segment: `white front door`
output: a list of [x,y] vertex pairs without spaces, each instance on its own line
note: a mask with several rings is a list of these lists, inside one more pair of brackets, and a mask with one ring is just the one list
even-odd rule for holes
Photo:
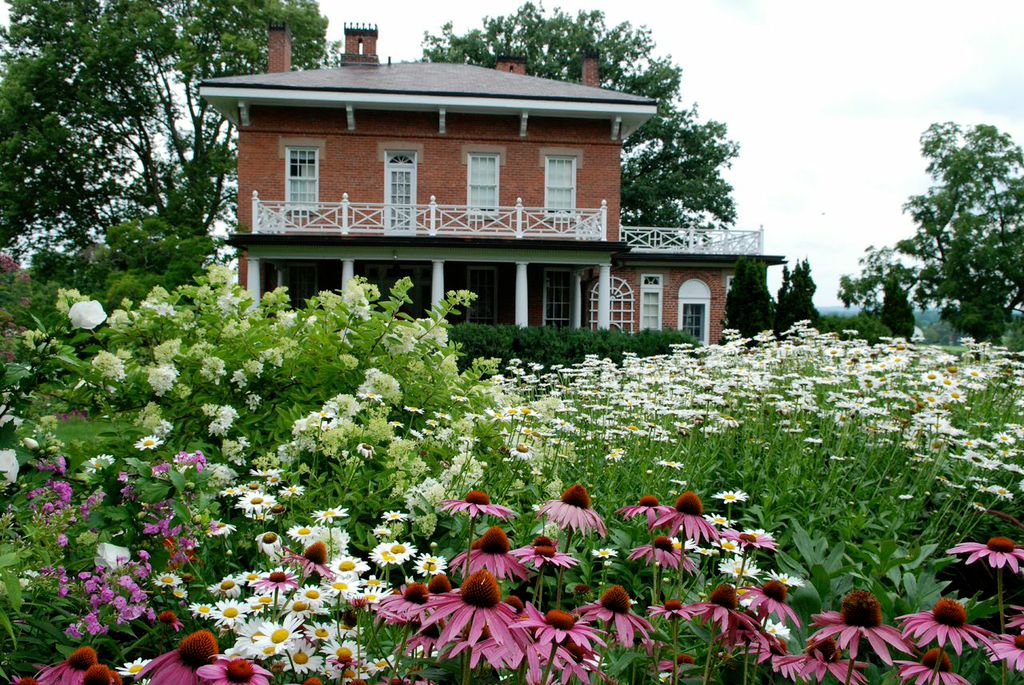
[[414,233],[416,228],[416,152],[388,152],[385,171],[385,231],[392,233]]

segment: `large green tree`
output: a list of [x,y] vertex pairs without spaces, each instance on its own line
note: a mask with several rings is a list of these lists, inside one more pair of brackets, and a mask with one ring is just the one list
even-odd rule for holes
[[[921,147],[933,185],[924,193],[910,197],[904,208],[917,224],[914,236],[898,242],[894,249],[870,250],[863,260],[861,277],[843,277],[840,295],[846,303],[877,303],[877,292],[885,286],[889,267],[896,269],[896,278],[905,286],[907,280],[913,280],[915,300],[922,306],[933,305],[940,307],[943,318],[957,328],[981,339],[999,339],[1013,314],[1024,312],[1024,201],[1024,151],[1011,137],[990,124],[966,128],[954,123],[933,124],[921,137]],[[899,258],[908,258],[913,266],[905,266]]]
[[696,106],[684,107],[680,101],[681,69],[667,56],[657,56],[650,30],[626,22],[610,27],[600,10],[581,11],[574,15],[559,9],[549,12],[529,1],[510,15],[483,18],[483,27],[457,35],[451,22],[444,25],[438,34],[424,35],[424,58],[430,61],[469,63],[493,68],[498,54],[524,55],[528,74],[573,82],[582,80],[582,51],[597,51],[602,86],[652,98],[658,101],[658,114],[623,143],[621,199],[623,222],[636,225],[671,226],[731,225],[736,218],[731,186],[722,175],[738,152],[738,145],[727,138],[726,125],[716,121],[700,121]]
[[294,65],[311,68],[324,60],[326,23],[315,0],[8,0],[10,23],[0,33],[0,159],[0,248],[16,254],[84,250],[104,241],[107,228],[156,216],[172,228],[167,234],[201,237],[226,218],[233,199],[235,161],[232,125],[197,94],[201,79],[266,70],[267,23],[287,20],[295,38]]
[[809,261],[805,259],[796,263],[792,272],[789,271],[788,266],[784,266],[783,281],[778,293],[774,324],[776,333],[780,335],[799,321],[810,321],[812,325],[816,325],[820,316],[813,302],[813,297],[816,291],[816,285],[811,275]]

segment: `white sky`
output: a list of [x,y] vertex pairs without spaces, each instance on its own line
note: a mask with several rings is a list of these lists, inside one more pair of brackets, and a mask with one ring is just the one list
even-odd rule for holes
[[[820,306],[837,305],[838,276],[857,271],[857,259],[868,245],[889,244],[912,233],[913,225],[900,209],[909,195],[926,189],[928,181],[918,147],[919,136],[932,122],[991,123],[1024,145],[1024,3],[1013,0],[862,0],[854,3],[831,0],[635,0],[628,2],[562,0],[544,5],[572,10],[602,8],[610,24],[626,21],[651,27],[659,53],[670,55],[683,69],[683,94],[687,103],[698,102],[702,116],[725,122],[742,149],[727,177],[734,187],[738,211],[737,228],[765,227],[768,253],[809,259],[818,288],[816,301]],[[341,39],[343,22],[372,22],[380,25],[379,55],[398,61],[420,58],[423,32],[436,32],[449,19],[460,32],[480,25],[482,17],[514,12],[521,0],[453,1],[435,3],[395,0],[379,6],[321,0],[322,10],[330,19],[329,39]],[[781,269],[772,269],[773,291],[779,284]],[[7,9],[0,0],[0,21],[6,23]]]

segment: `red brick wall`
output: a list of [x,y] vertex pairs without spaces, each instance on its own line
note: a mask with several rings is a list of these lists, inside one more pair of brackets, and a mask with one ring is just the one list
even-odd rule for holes
[[579,153],[576,207],[597,209],[603,199],[608,201],[609,240],[617,240],[620,193],[620,142],[611,140],[609,121],[529,117],[527,138],[521,138],[519,117],[447,113],[445,135],[438,133],[438,113],[355,111],[355,130],[349,132],[344,109],[312,108],[276,108],[255,106],[251,108],[251,125],[240,129],[238,147],[239,222],[244,228],[251,224],[251,197],[254,189],[266,200],[284,200],[285,186],[284,143],[321,145],[319,200],[340,202],[345,191],[352,202],[384,202],[384,166],[379,149],[383,143],[390,149],[422,149],[417,168],[417,202],[426,204],[433,194],[439,204],[465,204],[467,200],[467,167],[463,160],[464,146],[505,147],[499,175],[500,204],[512,206],[520,196],[528,208],[544,205],[544,173],[542,148],[557,148]]
[[726,276],[732,275],[732,268],[698,268],[663,266],[659,267],[625,267],[613,269],[612,274],[626,280],[634,290],[634,330],[640,330],[640,274],[663,274],[662,315],[662,329],[677,329],[679,308],[678,294],[681,285],[691,279],[701,280],[707,285],[711,293],[709,331],[709,343],[714,344],[720,340],[725,315],[726,285]]

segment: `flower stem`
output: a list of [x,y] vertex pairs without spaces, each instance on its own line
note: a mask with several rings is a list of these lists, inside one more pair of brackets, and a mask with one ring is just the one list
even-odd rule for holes
[[[556,592],[556,609],[561,609],[561,605],[563,578],[565,567],[561,566],[559,569]],[[569,553],[573,534],[573,531],[570,529],[567,535],[565,549],[566,553]]]
[[472,548],[474,528],[474,520],[472,516],[469,519],[467,542],[467,546],[466,557],[463,569],[463,580],[469,577],[470,560]]
[[711,672],[711,667],[714,655],[715,627],[713,624],[710,631],[709,647],[702,681],[703,685],[708,685]]
[[677,685],[678,673],[678,619],[672,618],[670,624],[672,628],[672,652],[671,656],[672,660],[671,685]]
[[855,661],[853,656],[850,656],[848,663],[848,671],[846,676],[844,685],[850,685],[853,675],[855,668]]
[[540,685],[546,685],[549,676],[553,666],[554,660],[558,645],[558,643],[552,640],[552,648],[549,655],[548,662],[546,665],[540,680]]

